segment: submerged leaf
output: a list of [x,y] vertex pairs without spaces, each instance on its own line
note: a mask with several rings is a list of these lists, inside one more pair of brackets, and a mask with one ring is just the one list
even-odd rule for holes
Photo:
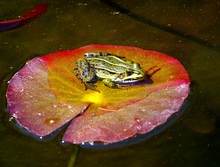
[[47,10],[48,6],[46,3],[42,3],[42,4],[36,6],[22,15],[17,19],[13,20],[9,20],[0,22],[0,31],[7,31],[13,29],[18,28],[28,23],[32,20],[40,16],[41,15]]
[[[136,134],[142,134],[148,132],[157,126],[165,122],[173,113],[178,112],[189,92],[189,86],[190,82],[189,77],[186,71],[179,61],[171,57],[161,53],[153,51],[149,51],[134,47],[104,45],[90,45],[73,50],[59,51],[42,57],[36,58],[27,63],[26,66],[16,73],[10,81],[7,92],[7,96],[8,106],[10,114],[14,116],[19,124],[27,129],[31,132],[40,136],[44,136],[49,134],[67,122],[73,120],[64,135],[63,140],[76,144],[84,142],[100,141],[105,142],[116,142],[133,136]],[[100,81],[97,82],[97,87],[101,93],[90,90],[85,90],[84,86],[78,78],[74,74],[74,66],[77,59],[82,58],[86,52],[106,52],[125,57],[126,59],[140,63],[141,67],[147,71],[153,67],[161,69],[151,76],[152,83],[149,84],[145,83],[126,87],[122,89],[112,89],[107,87]]]

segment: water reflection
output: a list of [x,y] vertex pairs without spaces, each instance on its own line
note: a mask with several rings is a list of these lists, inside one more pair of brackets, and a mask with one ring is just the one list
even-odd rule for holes
[[188,34],[184,32],[178,30],[174,28],[172,28],[170,24],[166,25],[161,24],[147,18],[145,18],[136,14],[131,11],[127,9],[122,7],[116,3],[110,0],[100,0],[104,3],[105,3],[114,9],[121,13],[129,16],[134,19],[138,21],[146,24],[150,26],[161,30],[187,39],[188,40],[190,40],[199,44],[202,45],[206,46],[206,47],[215,49],[220,50],[220,46],[217,46],[217,45],[206,40],[204,40],[200,38],[190,34]]

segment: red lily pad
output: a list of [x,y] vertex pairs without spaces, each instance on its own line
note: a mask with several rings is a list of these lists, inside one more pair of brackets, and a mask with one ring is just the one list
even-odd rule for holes
[[[9,83],[7,91],[7,97],[9,113],[13,116],[20,125],[29,131],[39,136],[45,136],[51,133],[69,121],[73,120],[64,135],[62,140],[76,144],[87,142],[100,141],[109,143],[116,142],[129,138],[137,134],[142,134],[150,131],[157,126],[165,122],[174,113],[178,112],[189,92],[190,79],[186,71],[179,61],[160,52],[144,50],[136,47],[105,45],[90,45],[73,50],[61,51],[49,54],[45,56],[35,58],[30,61],[19,71],[13,76]],[[122,56],[129,60],[140,63],[141,67],[147,71],[152,67],[156,67],[161,68],[150,78],[154,83],[129,86],[124,89],[112,89],[107,87],[100,81],[97,82],[97,87],[100,93],[92,90],[85,90],[84,86],[78,78],[74,74],[74,67],[76,60],[83,57],[86,52],[106,52]]]

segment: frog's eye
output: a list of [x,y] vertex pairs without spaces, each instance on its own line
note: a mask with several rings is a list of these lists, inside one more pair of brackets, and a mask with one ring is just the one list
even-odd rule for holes
[[127,76],[131,76],[133,72],[131,70],[127,70],[126,72]]
[[140,64],[138,63],[133,63],[133,68],[140,68]]

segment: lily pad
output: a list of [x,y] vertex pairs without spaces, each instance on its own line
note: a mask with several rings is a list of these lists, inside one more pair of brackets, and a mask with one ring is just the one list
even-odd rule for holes
[[[149,132],[157,126],[164,123],[171,115],[179,110],[189,93],[189,88],[190,80],[187,72],[178,60],[159,52],[145,50],[135,47],[107,45],[89,45],[73,50],[66,50],[53,53],[40,57],[35,58],[30,61],[19,71],[13,76],[9,83],[7,91],[7,98],[9,113],[16,119],[17,123],[32,133],[41,136],[45,136],[51,133],[66,123],[72,121],[64,135],[63,140],[71,143],[78,144],[85,142],[101,141],[107,143],[117,142],[131,137],[137,134],[141,134]],[[101,93],[90,90],[85,90],[84,86],[78,78],[74,74],[74,66],[77,59],[82,58],[86,52],[105,52],[117,55],[122,56],[129,60],[140,63],[141,67],[147,71],[154,66],[161,69],[151,76],[152,83],[145,83],[137,85],[125,87],[124,89],[112,89],[107,87],[100,81],[97,82],[97,87]]]

